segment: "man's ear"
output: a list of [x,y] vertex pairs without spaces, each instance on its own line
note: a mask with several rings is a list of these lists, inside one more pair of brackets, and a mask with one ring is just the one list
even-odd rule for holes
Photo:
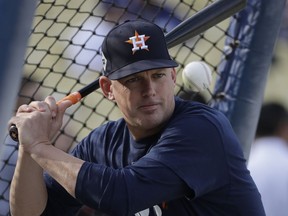
[[171,74],[172,78],[172,79],[174,82],[175,85],[176,83],[177,73],[175,69],[176,68],[172,68]]
[[104,76],[101,76],[99,80],[99,84],[103,93],[106,98],[110,100],[114,100],[114,94],[113,96],[111,85],[112,85],[112,81],[108,78]]

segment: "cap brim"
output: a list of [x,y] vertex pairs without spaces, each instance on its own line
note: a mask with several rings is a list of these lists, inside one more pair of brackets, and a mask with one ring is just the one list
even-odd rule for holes
[[178,65],[175,61],[171,60],[161,59],[155,59],[151,60],[143,60],[132,63],[121,68],[115,71],[108,75],[109,79],[114,80],[120,79],[133,74],[149,70],[164,68],[168,68],[177,67]]

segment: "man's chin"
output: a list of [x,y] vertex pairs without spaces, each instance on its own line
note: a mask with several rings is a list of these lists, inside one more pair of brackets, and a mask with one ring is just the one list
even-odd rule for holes
[[150,115],[151,116],[146,116],[146,118],[141,120],[141,126],[142,128],[147,130],[151,130],[158,127],[162,124],[162,120],[160,119],[159,118],[159,114],[158,116]]

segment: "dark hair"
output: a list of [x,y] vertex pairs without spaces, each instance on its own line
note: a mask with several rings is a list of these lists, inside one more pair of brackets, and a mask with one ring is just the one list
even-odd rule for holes
[[287,111],[284,106],[278,103],[274,102],[269,102],[271,103],[264,104],[261,109],[256,132],[256,136],[260,137],[261,136],[267,136],[276,135],[277,131],[281,128],[284,123],[288,123],[288,116]]

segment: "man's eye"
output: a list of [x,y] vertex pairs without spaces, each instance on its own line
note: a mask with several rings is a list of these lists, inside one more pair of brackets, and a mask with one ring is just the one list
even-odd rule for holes
[[166,75],[164,74],[166,73],[155,73],[157,74],[153,74],[154,78],[160,78]]
[[131,83],[139,81],[141,79],[138,77],[135,77],[131,78],[125,81],[125,83]]

